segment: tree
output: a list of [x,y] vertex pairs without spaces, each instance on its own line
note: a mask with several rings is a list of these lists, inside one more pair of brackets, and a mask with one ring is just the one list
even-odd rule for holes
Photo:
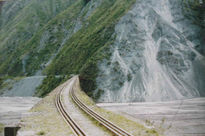
[[86,4],[91,0],[83,0],[85,1],[85,5]]

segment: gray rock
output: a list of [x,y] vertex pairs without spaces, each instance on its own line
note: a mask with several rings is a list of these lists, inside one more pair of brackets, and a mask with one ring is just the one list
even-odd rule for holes
[[[195,48],[199,43],[199,39],[198,35],[200,28],[198,25],[192,23],[189,19],[184,16],[182,9],[184,7],[182,0],[171,0],[167,1],[161,0],[145,0],[141,1],[137,1],[133,7],[118,23],[115,28],[116,39],[110,50],[113,52],[110,60],[103,60],[99,65],[100,72],[97,78],[97,84],[96,95],[99,90],[104,92],[98,101],[110,102],[151,101],[163,101],[179,99],[184,99],[196,97],[205,96],[205,92],[203,88],[205,88],[205,57]],[[112,64],[107,65],[108,61]]]

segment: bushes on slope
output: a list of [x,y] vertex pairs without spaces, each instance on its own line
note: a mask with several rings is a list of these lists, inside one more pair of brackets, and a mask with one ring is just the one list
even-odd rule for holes
[[95,90],[96,86],[95,80],[97,76],[98,72],[98,68],[97,66],[100,60],[102,60],[109,56],[109,47],[114,39],[115,25],[118,21],[130,8],[132,4],[134,4],[135,0],[103,0],[101,6],[96,9],[93,13],[87,20],[81,30],[74,34],[67,42],[63,49],[61,50],[52,63],[48,66],[46,70],[48,74],[68,74],[66,75],[75,74],[80,74],[81,84],[84,91],[91,95],[93,90]]
[[44,97],[45,95],[49,93],[54,89],[62,82],[65,77],[63,76],[56,77],[55,75],[50,75],[48,76],[44,79],[42,84],[38,87],[35,95],[40,97]]

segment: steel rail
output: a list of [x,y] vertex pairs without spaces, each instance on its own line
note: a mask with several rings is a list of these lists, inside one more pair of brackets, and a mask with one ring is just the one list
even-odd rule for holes
[[65,109],[63,105],[63,103],[61,99],[61,95],[62,91],[64,88],[64,87],[57,93],[55,102],[57,109],[63,118],[64,120],[70,127],[76,136],[86,136],[85,132],[83,132],[83,131],[77,124],[68,114]]
[[80,108],[89,115],[96,120],[105,127],[113,133],[118,136],[134,136],[130,134],[121,128],[115,125],[111,122],[106,119],[91,109],[79,100],[76,96],[74,92],[74,91],[73,87],[70,91],[71,98],[73,99],[73,100],[78,106]]

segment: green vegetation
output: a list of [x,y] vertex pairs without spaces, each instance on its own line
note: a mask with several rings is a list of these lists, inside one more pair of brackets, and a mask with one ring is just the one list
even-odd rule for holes
[[[195,39],[200,39],[201,45],[204,45],[205,43],[205,38],[204,40],[205,34],[205,20],[204,22],[205,18],[205,0],[193,0],[195,1],[191,0],[183,0],[183,13],[185,16],[186,17],[193,22],[193,24],[197,25],[201,28],[198,35],[194,35],[198,38]],[[200,46],[197,46],[196,49],[201,53],[205,55],[205,48]],[[187,37],[192,40],[196,38],[194,37]]]
[[[75,25],[75,21],[77,17],[77,16],[81,10],[83,5],[81,2],[76,2],[78,3],[74,4],[48,23],[42,30],[38,33],[23,47],[25,50],[24,54],[29,54],[29,58],[28,56],[27,61],[26,69],[29,75],[30,75],[34,74],[37,70],[42,69],[47,65],[46,63],[48,62],[50,58],[55,57],[55,53],[58,53],[58,50],[61,49],[63,40],[67,38],[66,37],[70,32],[71,34]],[[37,47],[40,43],[41,48]],[[42,43],[42,39],[44,40]]]
[[[3,8],[2,14],[0,18],[0,40],[2,41],[0,44],[0,66],[0,76],[10,75],[11,76],[29,76],[34,75],[38,70],[43,70],[43,74],[52,75],[65,75],[80,74],[83,89],[91,96],[90,92],[96,88],[95,80],[98,73],[98,69],[97,64],[104,59],[109,58],[110,54],[109,47],[115,39],[114,31],[115,25],[119,20],[130,8],[134,4],[136,0],[102,0],[101,4],[88,16],[87,13],[92,6],[84,0],[46,0],[42,2],[23,0],[16,0],[21,2],[23,4],[16,7],[15,2],[17,1],[8,2]],[[48,93],[61,82],[60,79],[56,79],[49,76],[38,89],[36,96],[44,96]],[[4,12],[13,6],[14,6],[13,11],[16,13],[10,12]],[[54,84],[50,82],[54,80]],[[80,23],[80,26],[75,26]],[[75,31],[77,27],[79,30]]]
[[[139,136],[160,136],[162,135],[164,131],[156,129],[151,129],[147,128],[141,124],[132,120],[131,120],[128,118],[119,114],[114,113],[104,109],[98,107],[92,100],[92,99],[85,94],[81,89],[79,85],[79,82],[75,82],[77,83],[74,86],[75,92],[77,97],[85,104],[93,110],[99,114],[112,122],[121,128],[134,135]],[[150,126],[152,126],[151,124]]]
[[202,3],[200,3],[200,1],[187,0],[183,0],[183,11],[185,16],[193,21],[193,23],[197,24],[202,27],[205,27],[205,23],[202,23],[204,19],[205,11],[205,0],[202,0]]
[[29,111],[32,113],[31,116],[26,116],[28,117],[23,118],[22,122],[27,125],[22,125],[20,130],[18,131],[31,131],[36,132],[36,135],[53,136],[69,136],[74,135],[72,131],[68,126],[61,116],[57,110],[56,106],[54,102],[56,98],[56,94],[57,94],[59,90],[61,90],[63,86],[62,85],[58,87],[50,93],[37,104]]
[[20,77],[15,77],[7,76],[3,76],[1,77],[0,78],[0,95],[3,94],[4,91],[7,90],[11,90],[13,88],[13,84],[14,84],[24,78],[26,78],[22,76]]
[[[42,1],[34,0],[18,0],[16,1],[8,1],[3,7],[2,13],[0,17],[0,42],[1,40],[0,47],[0,75],[4,75],[7,74],[11,76],[16,76],[23,75],[28,72],[23,70],[23,60],[27,60],[27,55],[33,50],[28,43],[32,38],[36,36],[47,23],[58,14],[70,6],[75,0],[46,0]],[[28,70],[29,75],[33,70]],[[39,47],[39,43],[34,46]],[[34,57],[36,56],[31,56]],[[37,62],[32,62],[35,63]]]
[[0,77],[0,95],[3,94],[4,90],[7,89],[11,89],[12,87],[12,80],[11,80],[7,82],[4,81],[8,79],[8,77]]
[[36,134],[38,135],[45,135],[45,132],[43,131],[41,131]]
[[104,0],[101,5],[101,6],[97,8],[93,14],[87,19],[88,25],[84,24],[83,28],[76,33],[68,40],[66,44],[61,51],[56,57],[52,63],[46,69],[47,73],[52,74],[80,74],[80,77],[83,89],[87,92],[94,90],[96,85],[95,83],[95,79],[97,75],[98,71],[97,65],[100,60],[105,59],[110,56],[109,49],[109,45],[112,44],[114,38],[113,33],[114,34],[115,25],[121,17],[128,11],[131,6],[136,0]]
[[0,76],[0,89],[3,83],[3,80]]
[[65,80],[62,80],[66,77],[62,76],[56,77],[54,75],[50,75],[48,76],[44,79],[42,84],[38,87],[35,95],[40,97],[44,97],[45,95],[49,93],[54,89],[63,81]]
[[4,125],[0,123],[0,135],[2,133],[4,129]]
[[91,0],[84,0],[85,4],[86,4]]

